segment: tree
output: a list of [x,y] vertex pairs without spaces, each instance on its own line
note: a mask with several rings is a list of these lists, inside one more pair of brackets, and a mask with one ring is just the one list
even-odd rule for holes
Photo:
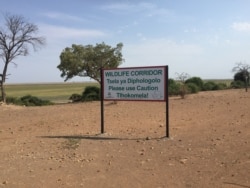
[[186,80],[190,78],[189,74],[188,74],[184,72],[182,73],[176,73],[177,77],[175,78],[181,83],[180,88],[180,95],[182,99],[184,99],[186,94],[188,91],[187,85],[185,84]]
[[35,25],[25,20],[22,16],[5,14],[4,19],[5,17],[5,25],[2,27],[0,27],[0,56],[3,62],[3,69],[1,74],[0,75],[1,98],[1,99],[5,104],[6,100],[6,96],[5,89],[4,85],[6,80],[7,75],[8,67],[10,63],[14,63],[13,60],[19,56],[27,56],[29,53],[29,47],[32,46],[34,51],[36,51],[37,47],[41,46],[45,44],[45,38],[36,36],[36,35],[38,31],[38,27]]
[[56,67],[62,72],[60,77],[65,77],[65,81],[74,77],[75,76],[87,76],[101,83],[100,72],[100,68],[117,68],[123,61],[121,52],[123,45],[122,43],[118,43],[116,47],[112,48],[111,46],[107,45],[103,42],[95,46],[91,45],[85,45],[87,46],[73,44],[71,48],[67,47],[63,50],[60,56],[60,64]]
[[[246,79],[246,75],[245,71],[241,71],[236,73],[235,73],[234,77],[234,81],[241,81],[245,83]],[[249,82],[249,78],[248,76],[248,80]]]
[[[246,82],[245,83],[245,89],[247,93],[248,89],[250,75],[249,70],[250,72],[250,65],[244,63],[238,62],[240,63],[236,63],[236,65],[232,70],[233,72],[237,72],[236,73],[234,76],[234,81],[240,80],[240,79],[237,79],[241,77],[241,82],[242,81]],[[242,79],[243,77],[243,80]]]

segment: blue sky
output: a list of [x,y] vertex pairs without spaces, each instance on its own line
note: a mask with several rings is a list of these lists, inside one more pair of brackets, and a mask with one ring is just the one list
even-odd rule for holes
[[[203,79],[225,79],[233,77],[232,69],[237,62],[250,63],[250,0],[146,0],[142,1],[138,0],[45,0],[41,1],[29,0],[0,0],[1,4],[0,11],[1,12],[0,25],[3,25],[3,18],[2,14],[7,12],[13,14],[22,15],[29,21],[37,25],[39,29],[39,35],[46,37],[46,46],[36,52],[31,51],[30,55],[25,57],[18,57],[15,61],[17,67],[11,64],[8,71],[9,77],[6,83],[55,82],[63,82],[64,79],[60,77],[60,71],[56,68],[60,61],[59,56],[65,47],[69,47],[73,44],[92,45],[103,42],[114,47],[121,41],[124,45],[122,52],[125,60],[121,67],[148,66],[169,65],[169,76],[176,79],[176,73],[186,72],[191,76],[197,76]],[[88,80],[87,78],[76,77],[68,81],[70,82]]]

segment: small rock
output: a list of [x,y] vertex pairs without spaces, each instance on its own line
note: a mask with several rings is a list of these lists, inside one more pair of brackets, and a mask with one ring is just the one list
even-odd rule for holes
[[180,162],[180,163],[185,164],[187,161],[186,157],[185,159],[181,159]]

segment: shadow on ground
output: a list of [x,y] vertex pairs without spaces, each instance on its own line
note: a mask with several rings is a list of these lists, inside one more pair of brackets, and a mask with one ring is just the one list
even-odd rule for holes
[[163,137],[153,138],[149,137],[141,138],[135,138],[117,137],[111,137],[111,136],[104,133],[105,134],[88,135],[64,135],[46,136],[37,136],[41,138],[56,139],[78,139],[95,140],[104,140],[102,141],[109,140],[120,140],[118,141],[127,140],[133,140],[144,141],[155,140],[168,139],[167,137]]

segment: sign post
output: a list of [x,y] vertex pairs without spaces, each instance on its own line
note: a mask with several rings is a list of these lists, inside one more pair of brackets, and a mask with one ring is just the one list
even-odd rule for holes
[[165,88],[166,86],[165,91],[167,96],[166,99],[166,137],[169,138],[169,94],[168,85],[168,81],[169,75],[168,66],[166,66],[166,76],[165,80],[166,78],[165,84],[166,84]]
[[135,67],[127,68],[105,69],[101,69],[101,109],[101,133],[105,132],[104,131],[104,117],[103,100],[112,101],[151,101],[166,102],[166,137],[169,137],[169,130],[168,93],[168,66],[155,66],[153,67]]
[[104,132],[104,108],[103,93],[103,69],[100,70],[101,82],[101,134],[105,133]]

